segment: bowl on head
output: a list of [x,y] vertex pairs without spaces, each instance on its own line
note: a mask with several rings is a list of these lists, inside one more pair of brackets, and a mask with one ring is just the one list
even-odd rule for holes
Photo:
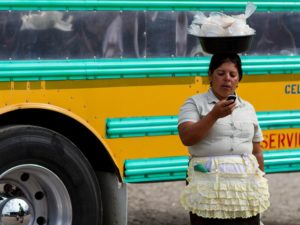
[[252,40],[254,36],[255,35],[245,35],[241,36],[232,36],[212,37],[199,37],[200,43],[202,47],[203,51],[204,51],[211,54],[224,53],[241,53],[247,51],[251,46]]

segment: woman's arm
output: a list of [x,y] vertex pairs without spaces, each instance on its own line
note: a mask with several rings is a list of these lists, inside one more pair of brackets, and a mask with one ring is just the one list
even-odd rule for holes
[[180,138],[182,142],[185,146],[191,146],[195,144],[203,138],[208,132],[208,131],[213,125],[217,119],[210,113],[197,122],[185,122],[179,125],[178,128]]
[[260,142],[253,142],[253,154],[257,159],[259,166],[259,167],[263,172],[264,170],[264,162],[262,150],[260,146]]
[[219,118],[221,118],[231,114],[235,107],[235,103],[229,102],[225,100],[222,100],[215,104],[215,105],[211,111],[205,116],[200,120],[196,122],[185,122],[179,125],[178,128],[180,138],[183,144],[187,146],[191,146],[195,144],[200,141],[200,140],[206,136],[209,130]]

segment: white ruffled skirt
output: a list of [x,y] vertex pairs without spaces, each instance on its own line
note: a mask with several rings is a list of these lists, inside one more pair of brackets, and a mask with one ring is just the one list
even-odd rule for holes
[[[236,218],[246,218],[254,216],[266,210],[269,206],[269,193],[267,179],[263,177],[264,173],[258,168],[258,164],[254,155],[250,154],[243,155],[209,157],[197,157],[192,158],[189,164],[188,175],[188,184],[181,193],[180,200],[182,205],[186,210],[205,218],[217,218],[221,219]],[[207,172],[194,171],[194,166],[198,164],[202,165],[209,171]]]

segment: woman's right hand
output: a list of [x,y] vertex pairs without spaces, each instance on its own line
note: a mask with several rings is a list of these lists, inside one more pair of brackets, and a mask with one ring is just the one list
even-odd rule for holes
[[236,102],[235,104],[234,100],[222,100],[218,102],[214,105],[214,106],[210,113],[216,119],[217,119],[228,116],[229,115],[232,113],[236,106]]
[[232,113],[236,105],[233,100],[222,100],[215,104],[215,105],[211,111],[205,116],[201,119],[199,121],[195,122],[188,121],[183,123],[178,126],[179,135],[181,140],[183,144],[187,146],[191,146],[197,143],[205,137],[210,129],[219,118],[224,117]]

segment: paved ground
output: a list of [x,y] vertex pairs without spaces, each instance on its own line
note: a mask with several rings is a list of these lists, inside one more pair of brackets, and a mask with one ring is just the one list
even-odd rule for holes
[[21,222],[16,220],[16,217],[3,217],[2,220],[3,225],[27,225],[29,224],[30,216],[25,216],[22,224]]
[[[184,181],[179,181],[175,182],[158,183],[142,184],[128,184],[128,198],[129,202],[128,211],[128,225],[189,225],[189,220],[188,215],[180,205],[178,197],[181,190],[185,185]],[[286,174],[271,174],[267,175],[269,182],[271,197],[271,206],[269,210],[262,215],[262,219],[265,225],[300,225],[300,173],[290,173]]]

